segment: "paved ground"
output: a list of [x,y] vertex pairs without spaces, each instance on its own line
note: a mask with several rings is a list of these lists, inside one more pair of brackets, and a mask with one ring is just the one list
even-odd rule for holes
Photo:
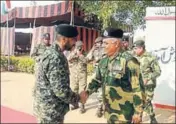
[[[32,106],[33,99],[32,98],[32,94],[31,94],[34,83],[34,76],[32,75],[21,73],[14,73],[5,72],[1,73],[1,105],[6,107],[1,107],[1,113],[2,121],[11,123],[14,122],[18,123],[22,122],[24,123],[35,122],[35,120],[32,116],[33,111]],[[86,105],[87,112],[84,114],[80,114],[78,110],[71,111],[66,115],[65,119],[65,123],[75,123],[87,123],[85,122],[94,123],[102,123],[107,121],[103,118],[97,118],[95,115],[97,106],[97,102],[96,98],[97,94],[93,94],[89,99]],[[159,109],[155,109],[157,118],[160,123],[175,123],[175,111],[165,110]],[[144,116],[144,123],[148,122],[148,118]]]

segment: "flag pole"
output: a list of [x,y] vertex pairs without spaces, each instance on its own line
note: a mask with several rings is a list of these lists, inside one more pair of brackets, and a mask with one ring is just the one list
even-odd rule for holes
[[74,25],[74,1],[72,1],[71,14],[71,16],[70,25]]
[[10,71],[10,43],[9,39],[8,26],[9,28],[8,23],[8,13],[7,16],[7,36],[8,48],[8,71]]

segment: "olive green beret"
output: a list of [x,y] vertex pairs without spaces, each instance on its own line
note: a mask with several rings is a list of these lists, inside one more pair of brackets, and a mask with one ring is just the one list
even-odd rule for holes
[[145,41],[141,40],[138,40],[134,42],[133,47],[141,47],[145,46]]

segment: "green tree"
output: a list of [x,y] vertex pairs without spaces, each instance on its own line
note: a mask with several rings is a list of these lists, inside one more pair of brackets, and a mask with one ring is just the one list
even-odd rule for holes
[[140,0],[122,1],[123,0],[116,1],[106,0],[102,0],[100,1],[96,0],[94,1],[76,1],[86,13],[87,21],[90,19],[94,20],[96,18],[91,16],[96,15],[97,15],[97,19],[101,21],[94,21],[94,23],[102,23],[95,25],[103,29],[108,26],[117,26],[125,24],[133,25],[133,28],[137,28],[136,27],[145,23],[144,16],[145,18],[146,8],[146,7],[173,6],[175,6],[175,0],[166,0],[158,1],[160,0],[155,1],[151,0]]

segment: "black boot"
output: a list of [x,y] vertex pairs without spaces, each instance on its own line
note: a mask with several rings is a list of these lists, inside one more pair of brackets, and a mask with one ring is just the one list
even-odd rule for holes
[[96,112],[97,117],[101,118],[103,115],[103,111],[102,106],[98,108],[97,113]]
[[158,123],[155,117],[154,117],[150,119],[150,123],[153,124],[157,124]]
[[80,109],[80,113],[82,114],[86,112],[84,104],[81,104]]

